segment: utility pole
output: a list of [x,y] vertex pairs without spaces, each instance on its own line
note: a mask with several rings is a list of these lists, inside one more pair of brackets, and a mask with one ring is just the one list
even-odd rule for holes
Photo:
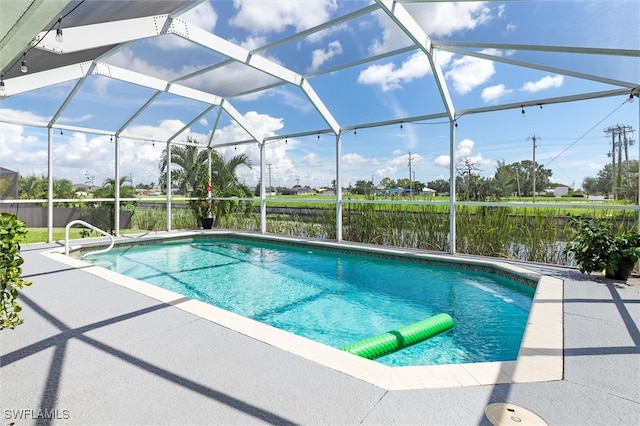
[[[627,137],[627,132],[633,133],[633,127],[617,124],[606,129],[605,128],[605,133],[611,136],[611,151],[607,154],[612,160],[612,195],[614,200],[618,198],[617,189],[622,186],[622,175],[625,171],[623,171],[622,152],[624,147],[626,170],[628,186],[630,182],[630,173],[628,161],[628,146],[633,145],[633,141]],[[616,153],[617,155],[617,167],[616,164]]]
[[376,194],[374,182],[374,176],[372,173],[371,178],[372,176],[371,183],[371,192],[374,197]]
[[408,162],[409,174],[410,188],[410,192],[413,199],[413,190],[412,171],[412,154],[409,150],[408,157]]
[[[622,164],[622,131],[618,131],[618,173],[616,179],[616,186],[617,188],[621,188],[621,184]],[[624,127],[621,129],[624,130]]]
[[532,140],[532,148],[533,152],[532,159],[533,162],[532,167],[532,185],[533,189],[532,193],[533,197],[533,203],[535,203],[536,197],[536,159],[535,155],[536,151],[536,141],[538,138],[534,135],[528,139]]
[[611,132],[612,140],[612,148],[609,155],[612,159],[612,194],[614,201],[616,198],[616,173],[615,150],[615,128],[611,127],[607,130]]
[[623,143],[624,143],[625,158],[626,172],[627,188],[632,188],[631,181],[631,172],[629,162],[628,147],[633,145],[635,141],[631,138],[627,138],[627,129],[632,135],[633,131],[630,125],[623,128],[624,139]]
[[268,163],[267,165],[268,169],[269,185],[269,196],[271,199],[272,195],[272,191],[271,176],[271,171],[272,163]]

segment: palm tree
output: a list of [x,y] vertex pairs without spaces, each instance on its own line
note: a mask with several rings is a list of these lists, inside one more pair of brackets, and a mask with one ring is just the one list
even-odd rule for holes
[[19,190],[19,199],[42,199],[47,198],[47,181],[44,176],[40,177],[34,175],[30,175],[25,177],[19,176],[18,180]]
[[[252,197],[252,191],[245,185],[240,183],[236,176],[236,170],[241,164],[251,168],[252,164],[246,153],[233,156],[227,163],[224,159],[217,151],[212,151],[211,159],[212,163],[212,192],[218,197],[236,197],[243,198]],[[215,202],[212,211],[214,218],[214,227],[218,226],[220,219],[227,216],[233,211],[245,210],[251,207],[249,202],[236,202],[229,200],[220,200]]]
[[[115,228],[115,203],[111,201],[97,203],[93,202],[88,202],[83,204],[83,211],[81,219],[85,220],[98,227],[104,229],[108,229],[112,234]],[[116,181],[112,178],[106,178],[103,183],[102,187],[95,189],[94,196],[98,198],[115,198]],[[135,198],[135,191],[131,185],[124,185],[128,181],[128,177],[120,177],[119,181],[120,193],[120,198]],[[128,201],[121,206],[131,208],[138,203]]]
[[[179,145],[171,145],[171,164],[178,167],[172,169],[172,182],[177,183],[181,193],[187,196],[197,196],[196,192],[198,185],[208,181],[208,154],[206,150],[199,150],[198,146],[189,145],[185,146]],[[159,168],[161,172],[160,181],[162,187],[166,186],[167,158],[167,153],[166,149],[162,152],[159,164]],[[187,142],[192,143],[199,143],[195,140],[189,137]]]
[[[95,191],[95,195],[99,198],[115,198],[115,179],[111,178],[106,178],[103,183],[103,186]],[[135,198],[136,194],[134,188],[130,185],[125,185],[125,183],[129,181],[127,177],[120,177],[119,181],[120,193],[120,198]]]
[[72,198],[75,194],[73,188],[72,182],[68,179],[54,179],[53,184],[53,196],[55,199],[59,199]]
[[[238,182],[236,175],[236,169],[243,164],[251,169],[252,163],[246,154],[235,155],[226,163],[221,153],[211,149],[211,164],[212,176],[209,180],[209,152],[205,149],[199,150],[199,147],[191,145],[186,146],[172,145],[171,150],[171,164],[178,167],[172,169],[172,181],[176,182],[182,193],[189,196],[203,198],[208,195],[207,185],[211,184],[212,197],[251,197],[251,191],[244,185]],[[226,216],[237,207],[239,203],[228,200],[220,200],[215,202],[212,211],[214,218],[214,226],[217,226],[221,218]],[[167,157],[165,149],[160,157],[159,168],[162,173],[160,180],[165,187],[166,185]],[[199,143],[189,137],[188,143]],[[192,208],[196,208],[195,201],[191,201]]]

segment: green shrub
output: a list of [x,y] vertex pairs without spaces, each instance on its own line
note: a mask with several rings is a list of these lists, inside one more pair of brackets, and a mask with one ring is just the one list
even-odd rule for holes
[[20,243],[25,241],[27,230],[24,222],[17,219],[15,215],[8,213],[2,213],[0,216],[0,292],[1,296],[0,307],[0,330],[7,328],[15,329],[19,325],[23,323],[23,319],[19,318],[19,313],[22,309],[17,302],[18,294],[18,289],[22,289],[25,286],[31,285],[31,282],[21,279],[22,270],[21,266],[24,261],[20,255]]
[[599,219],[586,219],[581,216],[569,215],[569,221],[573,228],[574,238],[565,249],[568,254],[572,254],[581,272],[589,274],[595,271],[605,271],[608,276],[614,276],[621,264],[622,258],[634,263],[640,258],[640,233],[631,229],[614,229],[614,224],[611,220]]

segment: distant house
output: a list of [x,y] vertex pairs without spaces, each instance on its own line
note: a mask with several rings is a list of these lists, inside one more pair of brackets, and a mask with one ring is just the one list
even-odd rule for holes
[[411,196],[412,194],[411,188],[399,188],[395,187],[387,190],[387,195],[392,196]]
[[558,197],[567,196],[569,192],[569,186],[561,184],[557,184],[557,186],[553,189],[553,193],[555,197]]
[[321,188],[316,188],[315,191],[318,195],[330,196],[334,196],[335,195],[335,191],[334,190],[330,188],[320,187]]
[[297,187],[299,188],[296,188],[296,194],[299,195],[306,195],[315,194],[315,192],[313,189],[301,187]]
[[436,190],[426,187],[425,186],[422,190],[422,194],[428,196],[433,196],[436,194]]

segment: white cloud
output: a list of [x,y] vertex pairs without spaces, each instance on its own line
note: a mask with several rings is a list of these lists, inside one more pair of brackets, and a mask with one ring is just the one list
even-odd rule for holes
[[375,162],[357,153],[350,153],[342,156],[342,164],[347,166],[354,165],[371,164]]
[[475,144],[476,143],[472,140],[467,138],[458,143],[458,148],[456,154],[457,157],[468,157],[471,153]]
[[[47,145],[46,140],[42,140],[32,134],[25,134],[26,129],[23,125],[10,124],[2,122],[0,126],[0,165],[11,170],[19,171],[23,175],[27,175],[34,174],[39,176],[47,174]],[[0,108],[0,115],[3,119],[39,122],[47,121],[45,117],[38,116],[30,112],[3,108]],[[46,138],[46,132],[42,134]]]
[[203,117],[197,122],[201,125],[204,126],[208,126],[209,124],[207,119],[205,118],[207,117]]
[[185,124],[181,120],[171,119],[166,120],[162,120],[158,126],[150,125],[134,125],[129,127],[123,132],[122,137],[125,138],[128,136],[144,137],[152,140],[165,141],[179,130],[183,128]]
[[[388,163],[395,168],[400,167],[406,168],[408,174],[409,155],[408,152],[404,152],[400,151],[402,152],[397,153],[395,158],[391,159]],[[411,155],[412,161],[412,165],[420,164],[424,158],[421,154],[413,153]]]
[[[491,10],[482,2],[450,3],[433,3],[416,5],[406,4],[406,8],[414,17],[423,30],[431,37],[437,37],[448,36],[460,32],[474,29],[492,19]],[[375,15],[382,30],[382,38],[374,40],[369,49],[371,53],[376,54],[406,46],[411,43],[408,38],[387,15],[378,11]]]
[[526,92],[533,93],[552,88],[556,88],[562,86],[564,76],[559,75],[551,76],[548,75],[535,82],[527,82],[523,84],[521,90]]
[[72,123],[83,122],[89,120],[95,116],[91,114],[85,114],[79,117],[71,117],[61,116],[58,121],[58,122],[63,123]]
[[215,29],[218,17],[211,3],[207,2],[200,3],[201,4],[178,17],[201,28],[211,32]]
[[[184,67],[180,70],[174,70],[155,65],[152,64],[138,57],[131,48],[126,48],[121,50],[109,58],[108,61],[110,64],[165,80],[170,80],[189,71],[195,71],[195,68],[182,66]],[[109,82],[97,83],[104,86],[103,88],[97,87],[95,88],[105,90]],[[107,77],[105,80],[109,80]]]
[[97,95],[104,96],[108,96],[108,88],[112,79],[102,76],[95,76],[92,80],[93,87]]
[[[264,114],[260,114],[254,111],[250,111],[243,115],[248,124],[251,125],[256,132],[266,137],[275,136],[276,132],[284,127],[283,119],[274,117]],[[213,139],[213,144],[220,144],[230,142],[237,140],[243,140],[250,139],[250,137],[243,128],[240,127],[235,121],[228,125],[217,129]]]
[[53,155],[55,167],[72,168],[90,168],[93,170],[100,170],[105,168],[108,163],[113,171],[113,166],[114,150],[113,145],[109,140],[109,136],[101,136],[88,139],[86,134],[75,132],[68,139],[66,143],[54,145],[54,150]]
[[329,43],[326,49],[317,49],[312,52],[312,63],[309,71],[315,71],[319,69],[325,62],[333,58],[334,56],[342,54],[343,52],[342,46],[338,40],[336,40]]
[[268,42],[267,41],[266,37],[262,36],[248,36],[245,40],[238,43],[237,44],[242,47],[250,51],[260,47],[266,44]]
[[377,177],[381,178],[393,176],[397,173],[397,167],[393,167],[389,166],[382,169],[377,169],[375,173]]
[[507,89],[504,84],[497,84],[499,85],[489,86],[482,90],[481,97],[485,103],[495,103],[503,96],[511,93],[514,91],[511,89]]
[[401,88],[403,84],[408,83],[416,79],[421,78],[431,72],[429,61],[425,54],[421,52],[418,52],[413,54],[403,62],[398,69],[395,64],[391,62],[381,65],[372,65],[360,72],[358,79],[358,83],[368,85],[379,85],[382,90],[385,91]]
[[[478,58],[469,56],[464,56],[454,60],[451,64],[451,69],[444,74],[446,78],[452,80],[454,88],[459,94],[463,95],[470,92],[476,87],[485,83],[494,75],[495,69],[493,61]],[[487,49],[480,52],[483,53],[501,56],[500,52],[492,49]]]
[[[5,120],[19,121],[28,122],[36,122],[45,123],[49,121],[48,117],[37,115],[30,111],[19,110],[4,108],[0,108],[0,116]],[[0,121],[0,129],[2,129],[6,126],[13,126]]]
[[311,167],[320,165],[320,162],[319,162],[317,153],[308,153],[303,157],[302,162],[303,165]]
[[418,5],[408,5],[407,9],[411,11],[416,20],[428,35],[438,37],[451,35],[460,32],[474,29],[483,24],[489,22],[492,18],[491,9],[487,6],[485,2],[480,2],[448,3],[434,3],[417,6]]
[[287,1],[267,2],[260,0],[234,0],[234,6],[238,12],[230,21],[232,25],[245,29],[254,34],[275,33],[281,33],[288,27],[293,27],[297,31],[301,31],[317,25],[329,19],[332,11],[337,10],[337,4],[335,0],[312,1],[305,1],[291,0]]
[[[472,140],[467,138],[459,142],[456,150],[455,157],[459,163],[464,160],[468,160],[472,163],[480,167],[483,167],[495,165],[495,160],[489,159],[484,159],[481,153],[473,154],[473,149],[476,143]],[[450,162],[450,155],[446,154],[437,156],[433,162],[436,167],[449,168]]]

